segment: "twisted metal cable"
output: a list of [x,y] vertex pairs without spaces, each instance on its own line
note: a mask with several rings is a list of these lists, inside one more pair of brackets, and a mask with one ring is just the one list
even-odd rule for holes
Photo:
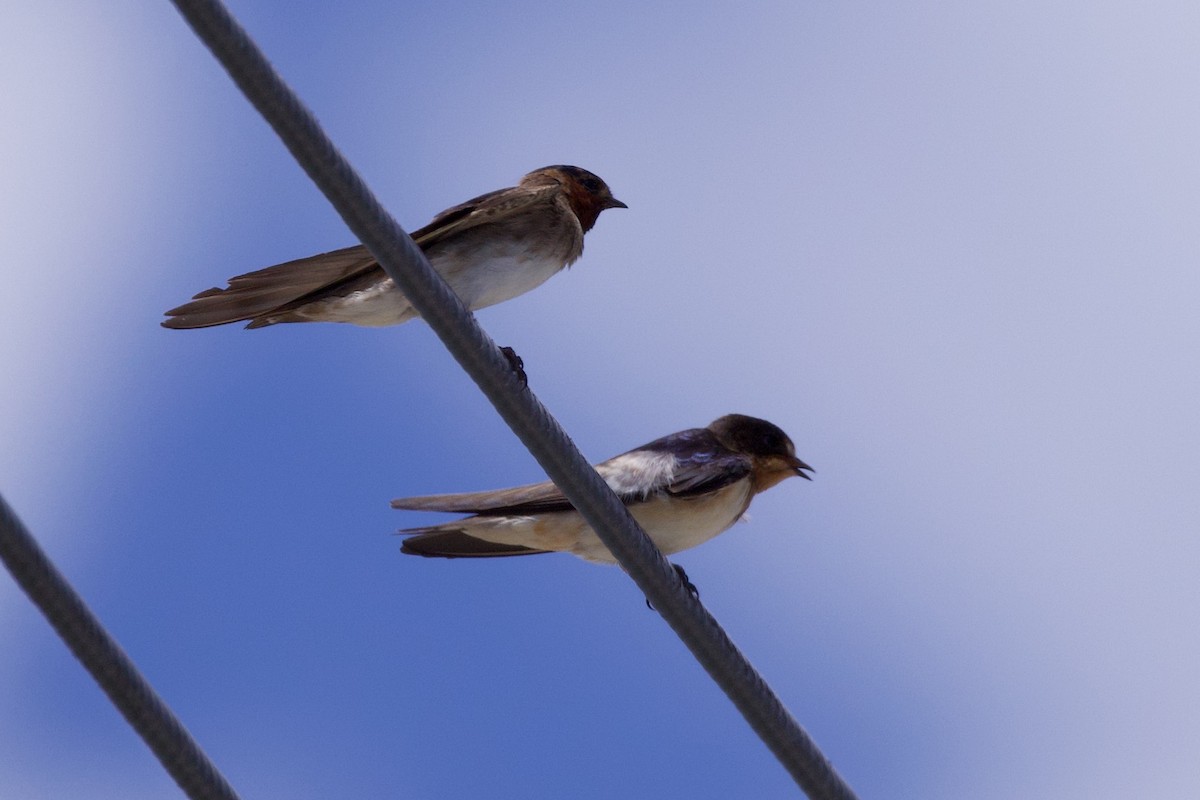
[[6,501],[0,495],[0,556],[16,582],[40,610],[75,655],[189,798],[196,800],[237,800],[236,793],[175,716],[46,555]]
[[851,798],[855,795],[713,618],[681,584],[674,570],[544,407],[516,377],[504,356],[445,282],[435,273],[419,248],[383,208],[306,109],[219,0],[171,0],[178,10],[342,217],[353,233],[362,241],[527,448],[590,525],[651,602],[811,798]]

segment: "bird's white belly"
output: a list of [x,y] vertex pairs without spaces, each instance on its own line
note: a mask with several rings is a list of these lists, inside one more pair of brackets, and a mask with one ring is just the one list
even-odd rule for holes
[[456,293],[470,309],[476,310],[500,303],[526,293],[541,285],[564,267],[563,259],[531,256],[527,254],[504,253],[492,257],[468,269],[446,270],[444,276]]
[[[670,555],[706,542],[727,529],[740,518],[747,506],[752,492],[750,479],[746,478],[711,494],[692,498],[676,498],[663,494],[630,507],[634,517],[664,554]],[[470,535],[490,542],[520,546],[536,550],[568,552],[591,562],[613,564],[616,560],[576,510],[520,516],[474,517],[452,524]]]
[[[484,260],[474,259],[467,263],[452,253],[438,254],[432,263],[467,307],[476,310],[506,301],[538,287],[566,265],[561,258],[549,258],[521,253],[519,248],[504,248]],[[345,296],[320,301],[303,310],[318,319],[375,327],[400,324],[419,316],[393,281],[387,280]]]
[[[739,519],[747,506],[751,493],[750,479],[743,479],[712,494],[693,498],[674,498],[664,495],[630,507],[634,517],[664,554],[669,555],[697,546],[725,531]],[[589,526],[582,526],[579,535],[570,551],[581,558],[598,563],[615,563],[615,559]]]
[[365,289],[340,297],[326,299],[304,307],[300,312],[322,321],[344,322],[370,327],[380,327],[401,324],[418,316],[404,295],[392,281],[385,280]]

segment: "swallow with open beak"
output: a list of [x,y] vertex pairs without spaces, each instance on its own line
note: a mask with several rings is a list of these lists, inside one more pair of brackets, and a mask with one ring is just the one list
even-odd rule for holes
[[[809,479],[812,468],[796,457],[793,443],[780,428],[764,420],[732,413],[716,420],[706,427],[671,434],[596,465],[597,470],[661,551],[668,556],[703,543],[729,528],[742,517],[755,495],[794,475]],[[567,552],[596,563],[616,563],[614,558],[592,529],[552,482],[507,489],[395,499],[391,505],[396,509],[469,513],[473,516],[442,524],[399,531],[405,537],[402,553],[443,558],[516,556],[550,552]]]
[[[516,186],[487,193],[438,214],[431,223],[411,235],[436,270],[471,310],[487,307],[529,292],[581,257],[585,236],[605,209],[626,207],[599,177],[579,167],[559,165],[542,168],[525,175]],[[248,329],[289,322],[346,322],[363,326],[385,326],[403,323],[419,315],[362,244],[281,264],[231,278],[226,288],[213,288],[197,294],[191,301],[167,312],[163,327],[179,329],[199,328],[245,321]]]

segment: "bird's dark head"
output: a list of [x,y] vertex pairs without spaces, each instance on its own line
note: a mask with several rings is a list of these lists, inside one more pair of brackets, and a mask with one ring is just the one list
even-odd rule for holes
[[796,456],[793,443],[783,430],[768,421],[740,414],[732,414],[721,417],[707,427],[725,447],[752,457],[754,464],[756,491],[761,491],[772,486],[786,478],[794,475],[811,480],[807,473],[816,471]]
[[611,208],[627,208],[626,204],[616,199],[605,182],[593,173],[578,167],[566,165],[556,165],[542,168],[531,172],[522,178],[520,185],[529,186],[559,185],[564,190],[573,211],[579,220],[584,233],[589,231],[594,225],[599,215],[603,210]]

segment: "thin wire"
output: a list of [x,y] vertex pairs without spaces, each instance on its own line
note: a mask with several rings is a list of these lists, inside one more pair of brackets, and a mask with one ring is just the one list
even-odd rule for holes
[[39,609],[187,796],[195,800],[237,800],[237,795],[214,765],[67,581],[58,571],[5,500],[0,495],[0,556],[16,582]]
[[643,592],[811,798],[852,798],[853,794],[803,730],[707,611],[683,588],[676,573],[553,418],[516,376],[495,344],[444,281],[433,270],[421,251],[384,209],[306,109],[219,0],[171,0],[183,16],[357,236],[362,241],[552,479],[592,527]]

